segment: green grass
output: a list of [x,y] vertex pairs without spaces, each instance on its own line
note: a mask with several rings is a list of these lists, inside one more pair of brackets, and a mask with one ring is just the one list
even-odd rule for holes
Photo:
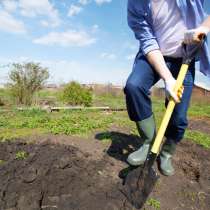
[[205,147],[206,148],[210,148],[210,135],[197,131],[195,131],[187,130],[185,134],[185,138],[186,138],[195,142],[196,143],[201,145]]
[[[207,102],[201,103],[203,102],[192,102],[190,105],[188,112],[188,116],[191,117],[206,117],[210,118],[210,103],[205,103]],[[161,119],[164,113],[165,109],[165,107],[164,100],[156,99],[158,98],[153,98],[153,112],[155,113],[156,119],[157,120]]]
[[[97,133],[107,131],[112,125],[117,126],[130,130],[132,134],[138,135],[138,133],[134,122],[130,121],[126,111],[118,112],[108,112],[88,110],[80,111],[72,110],[74,111],[64,111],[49,113],[38,109],[34,109],[26,111],[18,111],[14,109],[8,112],[2,112],[0,116],[0,140],[3,141],[30,136],[34,134],[49,134],[47,133],[58,134],[73,135],[77,136],[88,137]],[[209,104],[205,103],[203,105],[196,103],[192,103],[189,110],[189,118],[206,118],[210,119],[210,109]],[[202,145],[207,148],[210,148],[210,135],[196,131],[187,130],[185,136],[188,139]],[[108,105],[112,107],[125,107],[125,102],[123,97],[114,97],[110,95],[104,95],[94,100],[99,100],[102,105]],[[165,109],[164,104],[164,100],[153,99],[153,111],[155,115],[158,128],[161,122]],[[104,142],[110,141],[109,137],[104,138]]]
[[10,129],[6,128],[0,128],[0,142],[12,141],[17,139],[20,138],[24,138],[29,137],[35,135],[42,135],[48,133],[47,130],[38,128],[34,129],[24,128],[15,129],[11,128]]
[[108,106],[112,108],[125,108],[126,106],[125,107],[125,102],[124,95],[114,96],[116,95],[108,94],[103,94],[99,95],[93,95],[93,105],[98,106]]
[[105,129],[114,122],[113,114],[109,115],[105,117],[103,115],[101,112],[95,112],[97,113],[85,111],[78,112],[80,111],[76,111],[74,112],[64,112],[59,116],[58,116],[52,120],[52,118],[50,118],[48,122],[44,125],[51,133],[56,134],[76,135],[80,135],[90,134],[93,130],[98,129]]
[[72,135],[86,136],[92,133],[93,131],[98,129],[103,130],[107,128],[114,123],[114,119],[115,113],[112,113],[107,115],[102,112],[98,111],[65,111],[57,113],[56,112],[52,113],[48,113],[40,110],[31,110],[29,111],[12,111],[8,113],[2,113],[0,116],[0,139],[4,141],[10,138],[20,137],[30,135],[35,129],[39,134],[39,132],[44,133],[61,134]]
[[189,113],[188,111],[189,116],[194,117],[209,117],[210,119],[210,103],[203,103],[203,105],[200,101],[200,103],[197,102],[198,103],[193,102],[195,103],[192,103],[189,109]]

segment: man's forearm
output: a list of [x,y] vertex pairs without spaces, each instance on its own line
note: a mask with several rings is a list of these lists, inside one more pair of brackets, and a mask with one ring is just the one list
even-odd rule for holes
[[149,62],[154,68],[155,70],[160,76],[164,81],[168,80],[172,78],[172,75],[168,68],[166,64],[163,56],[160,50],[155,50],[150,52],[149,52],[146,56]]
[[[165,85],[166,95],[168,99],[170,95],[174,100],[176,103],[180,102],[180,96],[176,95],[178,94],[174,92],[174,88],[176,81],[174,77],[172,75],[166,64],[163,56],[160,50],[155,50],[150,52],[146,55],[146,56],[149,62],[154,68],[154,69],[160,76],[164,81]],[[184,91],[180,89],[182,93]]]

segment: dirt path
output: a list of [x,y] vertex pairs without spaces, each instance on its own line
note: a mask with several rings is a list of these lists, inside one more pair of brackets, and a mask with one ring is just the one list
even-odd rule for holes
[[[61,136],[50,136],[36,139],[33,143],[28,144],[23,140],[7,143],[0,143],[0,160],[4,160],[0,165],[0,210],[106,210],[132,210],[134,209],[126,200],[120,190],[122,186],[122,180],[117,176],[120,170],[127,166],[125,160],[129,152],[138,146],[138,137],[119,132],[119,129],[116,128],[111,131],[97,134],[94,139],[85,139]],[[148,210],[153,210],[157,209],[166,210],[210,210],[210,151],[206,150],[202,147],[188,141],[183,141],[179,146],[174,161],[174,165],[176,169],[176,176],[168,177],[160,176],[159,182],[150,197],[160,202],[160,209],[151,202],[146,205],[143,209]],[[25,151],[28,155],[23,161],[15,156],[20,151]],[[112,139],[111,143],[104,143],[100,141],[105,137]]]

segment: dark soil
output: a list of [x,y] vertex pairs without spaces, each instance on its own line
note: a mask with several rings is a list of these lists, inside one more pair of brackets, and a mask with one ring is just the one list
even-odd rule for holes
[[[119,171],[127,166],[125,160],[129,152],[130,152],[140,145],[138,137],[120,132],[116,129],[105,133],[112,139],[111,143],[102,143],[103,133],[96,135],[96,139],[84,139],[69,137],[55,136],[39,139],[32,143],[28,143],[24,140],[19,140],[15,142],[0,143],[0,160],[4,160],[0,164],[0,210],[133,210],[135,209],[126,199],[122,192],[122,181],[118,176]],[[152,202],[147,203],[143,209],[150,210],[158,209],[165,210],[210,210],[210,151],[202,147],[188,141],[183,141],[178,147],[177,152],[174,158],[174,165],[176,169],[176,175],[169,177],[161,176],[150,197],[161,203],[159,208]],[[18,151],[26,151],[27,157],[22,160],[17,158],[16,155]]]
[[[42,210],[40,209],[50,210],[54,209],[65,210],[108,209],[117,209],[123,206],[123,196],[116,191],[117,187],[116,185],[107,173],[103,172],[104,169],[108,164],[111,168],[111,164],[105,157],[99,161],[89,161],[88,158],[90,154],[80,152],[77,148],[70,146],[66,146],[47,143],[43,143],[39,145],[26,144],[22,143],[2,143],[0,149],[0,158],[7,161],[1,165],[0,172],[0,199],[0,210]],[[18,160],[14,158],[17,151],[25,151],[30,155],[24,160]]]

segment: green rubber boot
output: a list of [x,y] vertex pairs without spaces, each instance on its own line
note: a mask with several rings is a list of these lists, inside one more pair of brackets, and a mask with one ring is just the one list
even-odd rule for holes
[[137,166],[143,164],[145,161],[149,150],[156,134],[156,129],[154,116],[152,114],[152,116],[144,120],[136,122],[137,128],[140,135],[143,140],[144,138],[144,142],[142,146],[136,151],[132,153],[128,156],[127,161],[130,165],[135,166]]
[[160,155],[160,170],[162,174],[166,176],[170,176],[174,175],[175,171],[172,165],[172,157],[175,152],[176,148],[176,143],[175,143],[172,141],[171,140],[169,144],[169,142],[165,142],[162,148]]

